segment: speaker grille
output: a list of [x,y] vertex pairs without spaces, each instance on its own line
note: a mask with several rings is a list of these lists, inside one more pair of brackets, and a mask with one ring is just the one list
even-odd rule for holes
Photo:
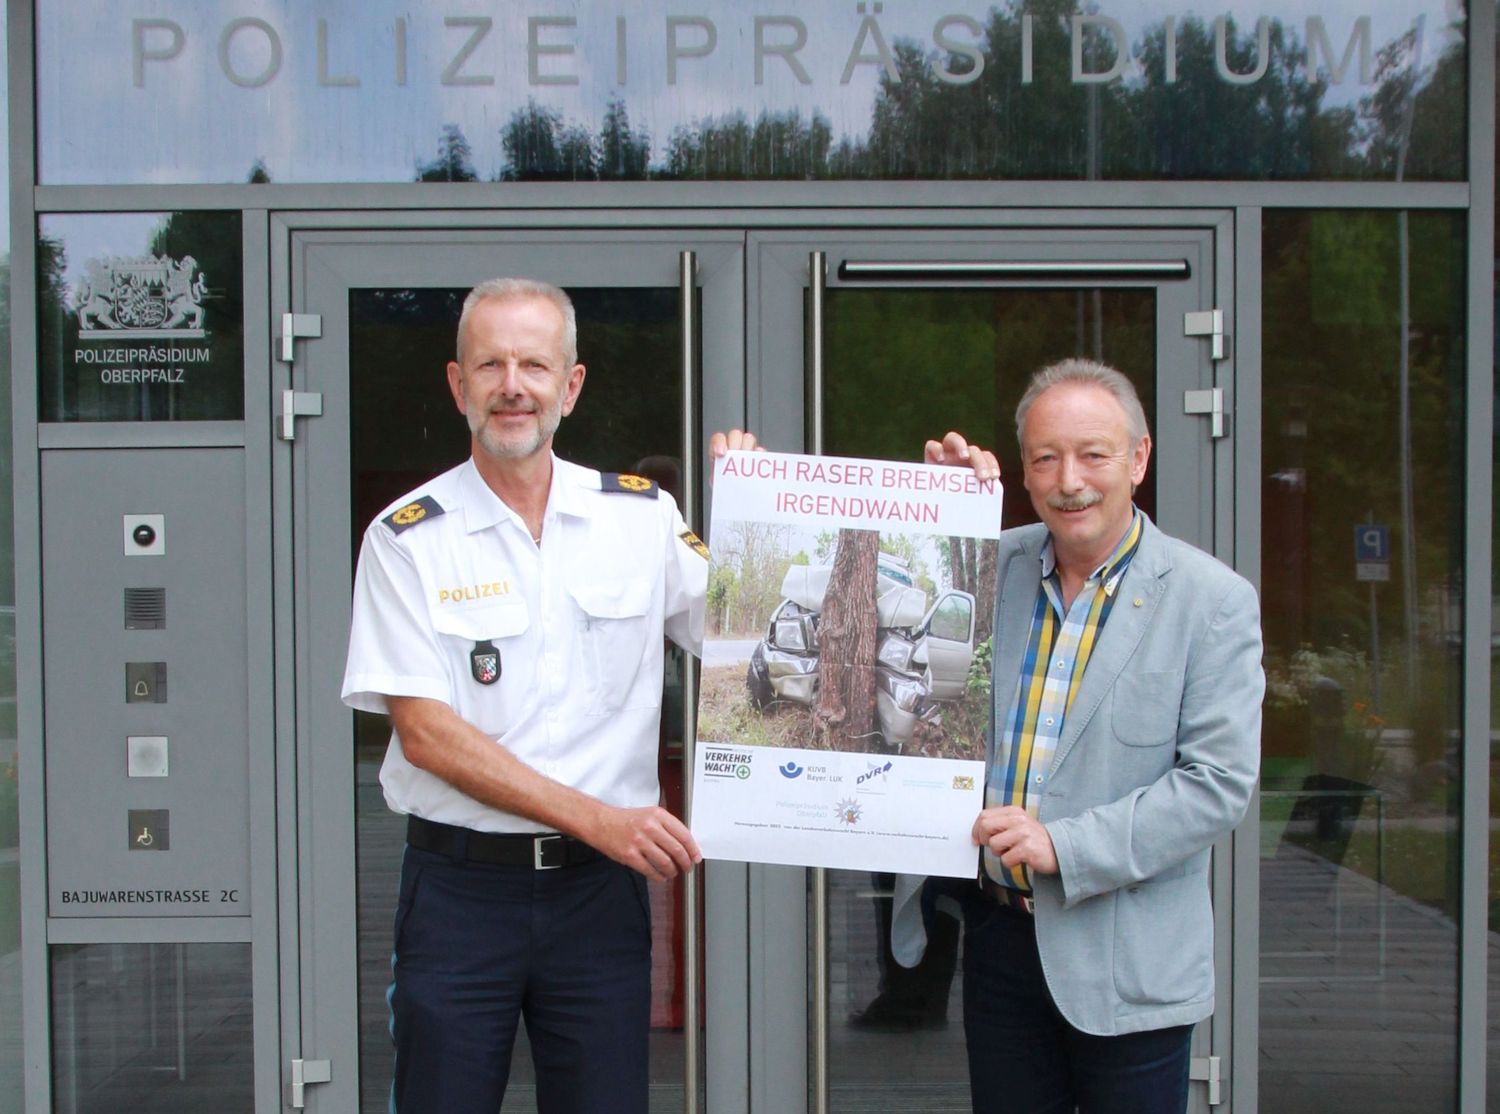
[[166,624],[165,617],[165,587],[153,587],[151,588],[124,588],[124,627],[129,630],[150,629],[164,629]]

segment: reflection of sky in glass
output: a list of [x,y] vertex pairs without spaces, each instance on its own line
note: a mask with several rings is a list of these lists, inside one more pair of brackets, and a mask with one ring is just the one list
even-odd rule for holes
[[[212,5],[176,0],[40,0],[38,16],[38,103],[41,180],[52,183],[241,181],[260,158],[276,181],[409,181],[420,163],[433,160],[443,124],[458,124],[471,146],[479,177],[492,179],[506,162],[498,131],[529,97],[597,134],[609,100],[623,98],[633,127],[650,131],[653,163],[661,161],[673,129],[734,112],[795,111],[827,117],[836,140],[867,133],[880,70],[874,28],[891,44],[902,38],[935,53],[935,24],[949,15],[986,23],[992,4],[970,0],[857,4],[848,0],[694,0],[669,7],[641,0],[585,4],[572,0],[414,5],[408,0],[242,0]],[[1248,29],[1260,15],[1282,20],[1301,40],[1308,16],[1323,18],[1335,56],[1341,55],[1358,17],[1369,17],[1374,50],[1408,30],[1419,15],[1425,18],[1428,64],[1450,43],[1460,0],[1272,0],[1221,7],[1167,0],[1100,0],[1083,6],[1119,21],[1132,43],[1166,17],[1212,19],[1227,12]],[[795,56],[810,81],[801,84],[787,59],[770,53],[756,77],[756,17],[768,20],[762,36],[769,45],[791,43],[803,23],[807,41]],[[1347,104],[1367,93],[1354,66],[1324,103]],[[281,50],[279,71],[258,88],[233,84],[224,68],[252,81],[274,64],[267,27]],[[696,22],[678,26],[677,81],[668,81],[669,16]],[[493,23],[461,66],[453,64],[483,18]],[[708,56],[690,56],[704,39],[708,22],[717,38]],[[958,43],[978,41],[955,23],[945,33]],[[1068,58],[1038,59],[1035,66],[1069,66]],[[527,36],[533,35],[540,51],[531,59]],[[573,27],[535,21],[573,19]]]
[[39,217],[40,232],[43,237],[62,244],[66,254],[64,288],[71,296],[85,272],[88,260],[115,257],[131,258],[147,254],[152,238],[168,217],[167,213],[111,213],[107,214],[50,214]]

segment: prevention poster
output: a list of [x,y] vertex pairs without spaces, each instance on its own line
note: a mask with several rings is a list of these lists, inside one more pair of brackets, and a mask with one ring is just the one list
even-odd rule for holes
[[1002,497],[999,481],[979,481],[969,468],[762,452],[731,452],[717,462],[713,489],[710,575],[690,826],[706,856],[733,860],[963,877],[975,871],[971,826],[982,805],[985,737],[989,715],[989,632]]

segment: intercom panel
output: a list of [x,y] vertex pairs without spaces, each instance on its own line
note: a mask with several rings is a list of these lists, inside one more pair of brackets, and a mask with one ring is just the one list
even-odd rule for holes
[[43,604],[49,909],[51,917],[243,916],[249,914],[249,844],[245,497],[242,448],[74,449],[42,453]]

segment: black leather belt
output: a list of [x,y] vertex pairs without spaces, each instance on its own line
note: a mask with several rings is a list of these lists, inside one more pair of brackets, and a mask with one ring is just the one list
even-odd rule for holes
[[410,846],[464,861],[493,865],[528,866],[538,871],[585,864],[603,857],[598,850],[573,837],[556,833],[517,834],[481,832],[428,820],[411,814],[408,818],[407,842]]
[[1030,915],[1034,915],[1035,902],[1032,897],[995,882],[985,874],[980,875],[980,888],[986,896],[1000,905]]

